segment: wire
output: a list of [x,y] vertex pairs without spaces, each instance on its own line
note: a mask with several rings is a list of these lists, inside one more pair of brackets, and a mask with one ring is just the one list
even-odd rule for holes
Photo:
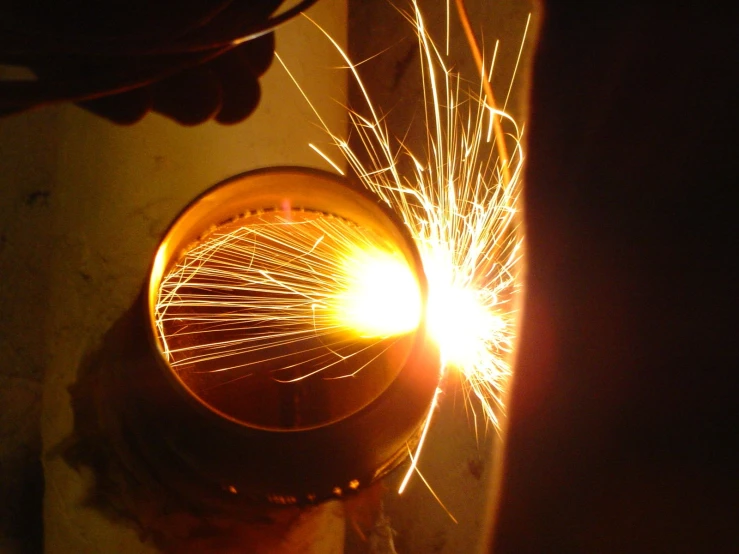
[[476,38],[472,29],[464,0],[456,0],[455,2],[459,19],[478,70],[481,77],[486,100],[491,112],[496,140],[496,144],[501,161],[501,165],[504,185],[507,187],[511,180],[508,150],[505,141],[505,137],[497,107],[491,83],[486,77],[485,74],[482,55]]

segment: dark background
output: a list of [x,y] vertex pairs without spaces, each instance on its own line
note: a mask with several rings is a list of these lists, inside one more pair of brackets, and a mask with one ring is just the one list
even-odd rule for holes
[[546,6],[532,77],[528,168],[525,195],[529,270],[522,335],[510,407],[510,424],[493,553],[561,552],[737,552],[737,430],[738,310],[736,247],[738,230],[734,189],[737,183],[736,126],[736,11],[711,2],[667,6],[657,2],[587,3],[552,0]]

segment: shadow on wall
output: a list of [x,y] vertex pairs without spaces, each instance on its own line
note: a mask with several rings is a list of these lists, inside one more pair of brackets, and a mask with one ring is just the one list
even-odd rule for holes
[[175,450],[166,433],[176,426],[192,435],[198,435],[198,424],[188,420],[175,421],[175,414],[183,415],[182,400],[166,380],[148,337],[146,308],[143,295],[119,318],[105,334],[100,347],[86,356],[77,381],[71,388],[75,424],[73,435],[51,452],[49,456],[62,456],[69,465],[80,471],[91,468],[95,477],[87,492],[85,503],[112,521],[132,526],[139,531],[141,539],[155,545],[164,552],[180,554],[218,552],[247,548],[256,553],[279,552],[278,546],[302,514],[298,508],[272,508],[234,501],[234,494],[202,479]]
[[[345,514],[359,536],[370,535],[370,541],[378,541],[375,533],[385,486],[379,481],[348,496],[340,502],[334,501],[313,506],[275,506],[237,494],[236,490],[213,481],[196,460],[188,459],[189,442],[209,454],[208,460],[221,448],[232,449],[220,436],[213,437],[213,430],[199,413],[194,413],[165,375],[150,340],[144,292],[106,332],[99,346],[85,356],[76,381],[70,388],[74,418],[74,433],[46,455],[60,458],[79,473],[93,473],[82,501],[84,506],[103,515],[108,521],[134,529],[143,541],[163,552],[174,554],[199,554],[248,551],[259,554],[325,551],[316,545],[322,540],[332,543],[343,542]],[[244,443],[239,451],[248,456],[249,443]]]

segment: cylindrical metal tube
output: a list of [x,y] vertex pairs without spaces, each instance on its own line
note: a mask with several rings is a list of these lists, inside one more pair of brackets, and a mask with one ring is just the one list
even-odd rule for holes
[[[161,374],[136,377],[134,395],[141,400],[127,412],[137,439],[159,479],[181,494],[225,504],[248,502],[286,504],[303,504],[343,495],[372,482],[402,461],[428,410],[439,379],[438,350],[426,334],[422,316],[417,328],[378,343],[362,343],[353,357],[336,354],[337,362],[323,374],[312,371],[318,351],[328,348],[321,337],[309,336],[298,351],[284,342],[239,353],[221,369],[209,355],[190,358],[195,362],[178,364],[177,352],[202,346],[201,342],[233,340],[233,329],[223,336],[223,329],[197,329],[181,323],[192,308],[169,313],[166,325],[175,325],[169,331],[164,328],[161,303],[163,282],[185,255],[220,230],[224,232],[268,225],[285,225],[288,231],[313,218],[334,218],[342,231],[352,228],[380,243],[391,245],[411,268],[425,305],[426,286],[419,255],[403,224],[374,199],[354,190],[332,174],[305,169],[283,168],[248,173],[224,182],[197,198],[170,227],[156,255],[147,289],[150,336],[161,362]],[[274,252],[277,261],[267,269],[250,268],[264,275],[290,260],[282,258],[275,243],[249,243],[251,248]],[[228,308],[208,305],[197,305],[199,320],[210,321]],[[189,292],[212,299],[213,283],[187,283]],[[279,300],[267,296],[256,299],[268,307]],[[203,259],[198,269],[215,267],[211,258]],[[245,325],[239,333],[257,336],[257,332]],[[333,239],[316,235],[316,245]],[[240,295],[252,294],[247,286],[238,288]],[[250,259],[252,264],[260,263],[259,251]],[[186,346],[176,340],[189,333]],[[288,377],[279,372],[285,367],[291,367]]]

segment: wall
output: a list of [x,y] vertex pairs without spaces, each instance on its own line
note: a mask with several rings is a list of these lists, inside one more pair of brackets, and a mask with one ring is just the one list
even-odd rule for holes
[[[75,382],[78,369],[112,324],[134,302],[162,232],[177,213],[196,195],[223,179],[246,170],[275,165],[300,165],[331,169],[306,145],[326,142],[323,132],[314,125],[312,113],[277,61],[262,80],[262,98],[258,111],[244,123],[229,128],[211,123],[187,129],[155,114],[130,127],[117,127],[74,106],[58,106],[0,120],[0,274],[3,278],[0,299],[0,403],[3,407],[0,417],[0,552],[21,552],[29,534],[38,536],[40,529],[39,471],[36,461],[40,453],[39,422],[43,439],[45,551],[50,553],[145,552],[135,531],[81,505],[91,476],[71,469],[58,455],[58,446],[69,436],[73,424],[68,387]],[[300,17],[278,30],[276,47],[327,121],[337,130],[344,126],[345,77],[331,68],[338,63],[332,47],[308,21]],[[346,7],[344,0],[322,0],[311,13],[340,43],[345,41]],[[39,551],[35,540],[28,551]]]

